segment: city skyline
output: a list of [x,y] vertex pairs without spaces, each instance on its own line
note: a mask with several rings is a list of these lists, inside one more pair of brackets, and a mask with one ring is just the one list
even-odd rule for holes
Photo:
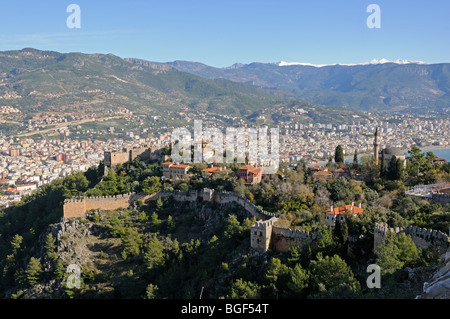
[[[318,64],[349,64],[362,63],[377,59],[422,61],[428,64],[450,62],[450,43],[447,39],[450,22],[446,16],[450,8],[450,3],[443,1],[424,3],[405,1],[349,1],[341,3],[325,0],[312,3],[301,1],[218,2],[196,1],[192,3],[176,2],[135,1],[132,5],[119,1],[95,2],[81,1],[56,3],[49,1],[36,2],[26,1],[19,7],[14,3],[4,4],[0,17],[0,50],[18,50],[26,47],[63,52],[110,53],[125,58],[130,57],[162,62],[184,60],[200,62],[217,67],[226,67],[238,62],[243,63],[259,62],[266,63],[282,61]],[[379,6],[381,23],[380,28],[369,28],[367,21],[371,13],[366,11],[371,3]],[[66,10],[72,3],[80,7],[80,28],[68,28],[67,21],[71,13]]]

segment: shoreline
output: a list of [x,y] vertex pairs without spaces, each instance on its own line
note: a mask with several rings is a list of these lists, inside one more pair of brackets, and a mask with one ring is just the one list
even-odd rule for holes
[[[422,146],[422,147],[415,145],[410,146],[412,147],[404,148],[400,148],[401,151],[407,153],[413,146],[417,146],[422,151],[432,150],[436,149],[449,149],[450,151],[450,145],[434,145]],[[320,165],[328,163],[328,160],[321,160],[306,166],[313,166]],[[359,160],[364,156],[368,155],[372,155],[372,152],[366,152],[368,153],[364,153],[358,154],[358,160]],[[353,155],[346,155],[348,156],[344,156],[344,161],[349,159],[353,159]]]
[[422,150],[439,149],[450,149],[450,145],[430,145],[428,146],[418,147]]

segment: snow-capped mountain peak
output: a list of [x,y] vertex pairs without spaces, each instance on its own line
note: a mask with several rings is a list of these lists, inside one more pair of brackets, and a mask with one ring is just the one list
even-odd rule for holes
[[363,63],[355,64],[316,64],[297,62],[290,62],[282,61],[275,63],[279,66],[285,66],[300,65],[305,66],[320,67],[338,65],[347,66],[366,65],[383,64],[387,63],[404,64],[425,64],[424,62],[420,61],[412,61],[404,59],[398,59],[394,61],[391,61],[384,58],[380,59],[372,59],[371,61]]

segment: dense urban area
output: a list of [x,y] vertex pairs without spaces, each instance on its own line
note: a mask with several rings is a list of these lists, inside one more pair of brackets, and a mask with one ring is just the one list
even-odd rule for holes
[[[8,206],[14,202],[19,201],[22,195],[29,194],[35,189],[51,182],[57,178],[65,177],[75,172],[82,172],[102,162],[105,151],[116,151],[128,147],[138,147],[142,145],[161,148],[170,144],[171,132],[167,128],[153,136],[151,129],[141,122],[142,127],[134,130],[120,129],[120,135],[113,137],[118,130],[114,128],[114,123],[104,128],[83,128],[80,124],[71,126],[63,125],[57,128],[50,127],[57,123],[66,123],[70,121],[83,121],[82,117],[75,118],[72,114],[68,116],[39,116],[27,121],[27,131],[51,129],[59,133],[46,138],[36,132],[30,136],[8,136],[3,134],[0,138],[0,181],[1,189],[0,206]],[[381,120],[374,120],[369,123],[352,120],[349,124],[291,123],[281,123],[277,126],[280,131],[280,162],[295,163],[303,159],[309,167],[326,162],[333,156],[337,146],[341,145],[344,150],[344,155],[352,159],[355,151],[359,156],[372,153],[372,137],[376,128],[379,128],[384,147],[395,147],[406,151],[415,145],[424,148],[431,147],[438,148],[450,147],[450,120],[422,118],[412,115],[395,115]],[[123,108],[110,115],[134,122],[140,121],[141,117],[135,116],[128,110]],[[83,120],[99,121],[96,117],[91,116]],[[192,122],[186,127],[193,131]],[[5,113],[14,111],[5,108]],[[77,138],[81,135],[86,138]]]

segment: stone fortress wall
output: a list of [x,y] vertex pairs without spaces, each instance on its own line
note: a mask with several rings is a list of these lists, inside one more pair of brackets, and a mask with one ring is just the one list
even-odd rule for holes
[[321,235],[316,232],[312,232],[301,230],[294,230],[289,228],[274,226],[278,219],[277,217],[271,217],[270,219],[257,221],[251,228],[251,247],[255,249],[267,251],[271,249],[282,252],[287,252],[291,246],[301,247],[306,244],[310,244]]
[[153,194],[138,194],[132,193],[113,196],[93,197],[76,198],[64,201],[63,217],[68,218],[85,217],[88,211],[96,209],[108,210],[125,209],[131,206],[140,199],[145,202],[154,201],[160,198],[172,197],[176,201],[182,201],[193,202],[199,200],[207,202],[213,202],[221,204],[231,203],[235,203],[239,205],[258,220],[251,228],[251,232],[250,239],[252,248],[259,249],[266,251],[272,248],[278,251],[288,251],[291,245],[296,245],[300,246],[306,243],[309,243],[318,236],[314,233],[273,226],[278,219],[275,213],[265,211],[260,207],[251,202],[246,197],[241,197],[231,192],[219,191],[206,188],[200,191],[191,191],[185,192],[176,190],[172,191],[163,190]]
[[450,247],[450,237],[446,234],[441,231],[417,227],[416,226],[398,227],[390,227],[385,223],[376,223],[374,230],[374,250],[376,250],[381,244],[386,236],[387,233],[404,233],[411,236],[412,239],[416,246],[422,249],[426,249],[432,246],[439,250],[439,254],[444,254]]
[[233,202],[238,204],[253,216],[257,218],[266,218],[275,217],[274,213],[267,212],[249,201],[248,199],[238,196],[231,192],[218,192],[211,189],[204,189],[200,191],[191,191],[185,192],[176,190],[172,191],[163,190],[153,194],[138,194],[134,193],[111,196],[95,197],[90,197],[76,198],[65,200],[63,208],[63,218],[85,217],[86,212],[95,209],[112,210],[128,208],[135,202],[139,200],[146,202],[156,200],[160,197],[168,197],[172,196],[175,201],[185,201],[192,202],[200,199],[204,201],[215,202],[221,204]]
[[117,166],[119,164],[123,164],[129,161],[132,161],[138,157],[139,157],[143,160],[160,160],[162,155],[162,148],[158,147],[154,147],[154,148],[146,146],[140,146],[142,147],[127,148],[123,148],[122,151],[104,151],[104,164],[105,168]]
[[139,199],[140,196],[134,193],[126,194],[112,196],[92,197],[88,197],[76,198],[65,200],[63,208],[63,218],[85,217],[86,213],[91,210],[97,209],[110,210],[114,210],[129,207],[131,203]]
[[[231,192],[220,192],[206,188],[200,191],[190,191],[186,192],[162,190],[154,194],[138,194],[132,193],[113,196],[93,197],[76,198],[65,200],[63,208],[63,218],[85,217],[88,211],[98,209],[107,210],[126,209],[139,200],[146,202],[172,196],[175,201],[182,201],[193,202],[199,200],[224,204],[233,202],[239,205],[258,220],[251,228],[250,237],[250,244],[252,248],[266,251],[272,248],[276,251],[287,252],[292,245],[301,246],[311,243],[319,237],[318,233],[291,229],[274,226],[278,219],[276,214],[265,211],[260,207],[250,202],[247,198],[241,197]],[[388,232],[397,233],[403,232],[411,236],[415,244],[422,249],[426,249],[431,246],[436,247],[442,255],[450,248],[450,236],[440,231],[412,226],[392,228],[386,224],[376,223],[374,230],[374,250],[380,245]]]

